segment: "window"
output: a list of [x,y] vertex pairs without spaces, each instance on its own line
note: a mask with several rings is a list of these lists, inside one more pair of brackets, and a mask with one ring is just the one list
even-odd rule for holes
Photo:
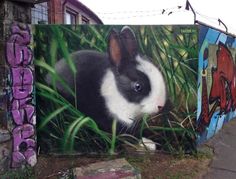
[[65,15],[65,24],[76,24],[76,17],[78,15],[70,10],[66,10]]
[[84,16],[82,16],[82,24],[89,24],[89,19]]
[[31,9],[32,17],[32,24],[48,24],[48,6],[47,2],[43,2],[45,3],[40,3],[35,5],[34,8]]

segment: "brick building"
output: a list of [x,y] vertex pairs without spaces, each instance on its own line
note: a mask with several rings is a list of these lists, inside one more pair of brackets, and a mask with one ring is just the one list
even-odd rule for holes
[[102,24],[102,22],[100,18],[91,10],[83,4],[77,0],[50,0],[47,2],[45,2],[37,4],[32,9],[32,24],[44,23],[45,24]]

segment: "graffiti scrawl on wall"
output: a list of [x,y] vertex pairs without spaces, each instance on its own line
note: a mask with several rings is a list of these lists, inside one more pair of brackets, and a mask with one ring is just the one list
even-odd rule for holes
[[198,122],[199,142],[201,142],[213,136],[223,125],[227,121],[231,119],[236,116],[235,107],[236,109],[236,61],[235,57],[236,51],[235,49],[236,45],[236,39],[230,36],[213,29],[207,27],[201,26],[200,31],[200,38],[199,43],[200,47],[199,60],[198,104]]
[[36,163],[36,148],[35,129],[36,121],[34,101],[34,95],[33,97],[34,89],[34,78],[32,62],[33,53],[30,47],[31,39],[31,33],[29,25],[20,25],[14,23],[11,27],[11,34],[7,42],[6,47],[6,54],[7,62],[11,71],[9,79],[10,88],[11,88],[9,96],[11,102],[9,107],[10,115],[13,121],[12,138],[13,142],[12,161],[12,167],[18,167],[23,164],[27,164],[33,167]]
[[234,64],[234,60],[230,51],[223,43],[219,43],[217,53],[216,51],[217,61],[217,66],[216,68],[212,68],[212,75],[213,81],[210,93],[210,103],[214,103],[215,102],[219,105],[220,109],[220,113],[227,113],[231,111],[231,110],[235,110],[236,104],[236,65]]

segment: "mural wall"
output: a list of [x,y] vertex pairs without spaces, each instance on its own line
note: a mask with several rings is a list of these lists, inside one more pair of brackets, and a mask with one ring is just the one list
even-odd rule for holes
[[[194,146],[194,122],[196,118],[198,54],[198,30],[196,26],[78,26],[52,25],[36,25],[33,30],[34,38],[34,49],[36,70],[37,120],[37,134],[40,151],[44,153],[58,152],[65,153],[77,152],[82,153],[115,153],[126,152],[128,147],[137,151],[141,145],[144,149],[151,150],[164,148],[170,150],[183,144],[189,148]],[[167,135],[173,143],[166,143]]]
[[[1,82],[1,99],[0,104],[1,114],[0,129],[1,149],[2,153],[11,153],[11,167],[19,167],[26,164],[32,166],[36,164],[36,111],[37,113],[37,134],[38,150],[42,153],[94,153],[98,154],[111,153],[123,153],[132,150],[152,150],[161,149],[170,151],[183,147],[186,151],[194,149],[196,143],[195,132],[198,131],[197,143],[201,143],[213,136],[225,123],[236,116],[236,38],[205,26],[81,26],[53,25],[37,25],[30,27],[26,25],[13,23],[9,36],[4,46],[7,68],[0,66],[4,71]],[[12,149],[5,150],[1,142],[12,137]],[[13,136],[5,135],[4,131],[9,131]],[[6,155],[0,155],[1,162]],[[36,99],[34,95],[36,91]]]
[[198,91],[198,115],[197,113],[198,125],[197,130],[199,133],[198,141],[199,143],[203,142],[211,137],[220,129],[221,129],[224,123],[232,119],[236,116],[236,38],[211,28],[204,26],[200,26],[199,41],[199,68]]

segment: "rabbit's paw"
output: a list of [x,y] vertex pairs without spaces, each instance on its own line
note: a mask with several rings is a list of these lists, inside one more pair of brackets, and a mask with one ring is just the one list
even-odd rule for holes
[[156,150],[156,146],[155,142],[150,139],[143,137],[142,140],[139,145],[143,148],[144,148],[150,151],[155,151]]

